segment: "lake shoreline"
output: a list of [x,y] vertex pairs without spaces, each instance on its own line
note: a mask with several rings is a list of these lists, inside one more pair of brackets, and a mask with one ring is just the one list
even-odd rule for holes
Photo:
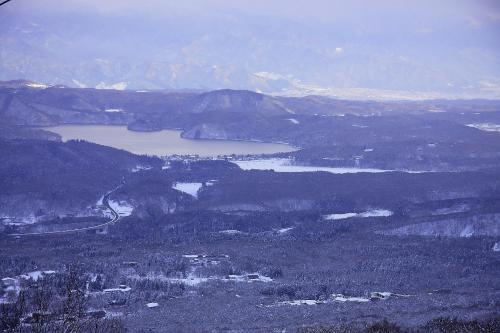
[[183,129],[163,129],[159,131],[136,131],[128,129],[126,125],[64,124],[55,126],[39,127],[45,130],[60,135],[63,142],[70,140],[83,140],[131,152],[135,154],[143,154],[160,156],[173,155],[198,155],[204,157],[209,157],[223,155],[251,155],[285,153],[297,151],[301,148],[285,143],[265,142],[257,140],[222,139],[203,139],[183,138]]

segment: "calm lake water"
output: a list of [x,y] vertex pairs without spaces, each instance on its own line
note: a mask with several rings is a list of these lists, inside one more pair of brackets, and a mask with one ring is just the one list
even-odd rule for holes
[[59,134],[64,141],[75,139],[80,139],[99,144],[126,150],[137,154],[160,155],[158,156],[177,154],[197,154],[201,156],[212,156],[228,154],[261,154],[296,151],[294,147],[282,144],[218,140],[196,140],[184,139],[180,137],[181,131],[177,130],[164,130],[157,132],[136,132],[127,130],[124,126],[68,125],[46,128],[46,130]]

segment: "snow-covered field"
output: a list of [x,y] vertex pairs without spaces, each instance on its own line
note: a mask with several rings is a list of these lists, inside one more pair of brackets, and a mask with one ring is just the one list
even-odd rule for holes
[[173,185],[173,189],[186,193],[196,198],[197,198],[198,192],[201,187],[202,187],[202,183],[176,183]]
[[499,124],[485,123],[472,123],[474,124],[469,124],[466,126],[471,127],[484,131],[493,132],[500,132],[500,126]]
[[232,161],[244,170],[273,170],[276,172],[316,172],[321,171],[335,174],[356,173],[364,172],[375,173],[395,171],[396,170],[390,170],[366,168],[352,168],[344,167],[340,168],[332,167],[306,166],[293,165],[291,159],[285,159],[276,158],[272,159],[251,160],[245,161]]
[[111,208],[117,212],[119,216],[129,216],[131,215],[134,208],[131,205],[124,201],[117,201],[109,200],[109,204]]
[[359,213],[349,213],[331,214],[325,215],[322,217],[326,220],[338,220],[350,218],[355,217],[363,218],[370,217],[387,217],[392,215],[393,213],[392,211],[383,209],[373,209],[368,211]]

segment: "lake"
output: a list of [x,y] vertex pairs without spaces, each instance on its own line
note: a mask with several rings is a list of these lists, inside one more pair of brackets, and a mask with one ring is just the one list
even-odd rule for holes
[[47,130],[61,135],[63,141],[78,139],[129,151],[133,153],[140,154],[156,155],[160,156],[178,154],[188,155],[195,154],[206,157],[211,156],[235,154],[265,154],[296,151],[295,147],[289,145],[281,144],[240,141],[218,140],[194,140],[181,138],[181,130],[164,130],[157,132],[140,132],[130,131],[124,126],[86,125],[64,125],[62,126],[44,128]]

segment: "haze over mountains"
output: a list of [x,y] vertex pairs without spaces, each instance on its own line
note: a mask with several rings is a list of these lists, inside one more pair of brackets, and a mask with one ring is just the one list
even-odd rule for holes
[[130,1],[72,1],[70,6],[61,1],[52,0],[41,3],[30,0],[10,3],[0,9],[0,81],[23,78],[41,82],[79,87],[126,89],[245,89],[283,95],[326,95],[347,98],[373,99],[472,98],[500,98],[500,60],[499,53],[500,9],[496,1],[444,1],[437,4],[425,1],[411,4],[393,1],[344,3],[325,1],[294,2],[278,1],[268,4],[260,1],[244,6],[228,1],[194,1],[181,5],[172,2],[152,1],[149,6]]

